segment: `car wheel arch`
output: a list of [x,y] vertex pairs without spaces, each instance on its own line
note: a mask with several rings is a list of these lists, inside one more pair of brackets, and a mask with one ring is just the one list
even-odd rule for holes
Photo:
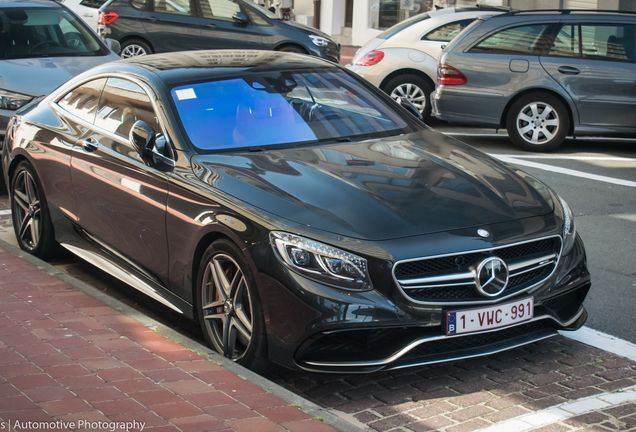
[[13,157],[8,168],[7,177],[8,175],[8,184],[6,186],[8,193],[11,189],[11,182],[13,178],[14,173],[17,167],[21,162],[25,161],[29,162],[38,175],[40,176],[31,160],[23,154],[19,153]]
[[130,40],[137,40],[143,42],[149,46],[154,52],[155,50],[153,44],[149,42],[146,38],[140,35],[134,34],[129,34],[120,39],[119,41],[121,46],[122,44],[122,47],[124,43]]
[[386,85],[393,79],[398,76],[403,75],[415,75],[420,77],[426,81],[430,85],[432,89],[435,89],[435,82],[425,73],[421,71],[416,69],[404,68],[405,69],[400,69],[391,73],[384,78],[379,87],[382,91]]
[[532,88],[526,89],[516,94],[508,101],[502,113],[500,121],[500,126],[503,130],[507,127],[506,120],[511,107],[519,98],[532,93],[540,93],[549,94],[559,99],[563,104],[568,112],[570,118],[570,122],[568,131],[568,135],[574,135],[574,125],[576,121],[576,118],[573,111],[573,108],[568,100],[560,93],[549,88],[539,87]]
[[281,51],[285,49],[286,48],[295,48],[303,51],[304,54],[310,54],[308,50],[302,45],[298,43],[286,41],[281,43],[273,48],[274,51]]

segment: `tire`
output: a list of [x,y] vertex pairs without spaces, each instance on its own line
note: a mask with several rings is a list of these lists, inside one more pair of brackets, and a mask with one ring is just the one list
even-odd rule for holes
[[154,51],[152,49],[146,42],[136,39],[129,39],[124,42],[121,47],[121,52],[120,56],[123,58],[128,58],[153,54]]
[[23,161],[17,166],[12,178],[10,195],[13,225],[16,238],[20,247],[29,253],[43,259],[47,259],[53,256],[57,248],[54,236],[54,231],[43,189],[35,171],[29,162]]
[[430,95],[433,90],[426,80],[416,75],[410,74],[403,74],[392,79],[383,87],[383,91],[394,99],[401,98],[405,98],[411,102],[420,112],[424,120],[427,120],[431,113]]
[[267,354],[267,344],[264,320],[260,300],[254,279],[245,256],[235,244],[224,238],[212,243],[203,255],[197,278],[196,301],[198,318],[205,337],[208,344],[222,355],[260,374],[269,368],[270,364]]
[[506,118],[506,125],[509,136],[515,145],[522,150],[544,152],[552,151],[562,144],[570,127],[570,118],[567,110],[563,103],[555,96],[547,93],[537,92],[522,96],[512,104]]
[[288,52],[302,54],[307,54],[307,52],[302,48],[298,46],[294,45],[283,45],[283,46],[275,50],[277,51],[284,52]]

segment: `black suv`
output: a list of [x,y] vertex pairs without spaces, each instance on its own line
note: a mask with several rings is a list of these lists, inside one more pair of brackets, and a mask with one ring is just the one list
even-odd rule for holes
[[122,54],[124,58],[155,53],[189,50],[208,49],[261,49],[294,52],[318,56],[337,63],[340,58],[340,45],[322,31],[293,22],[283,21],[274,14],[251,1],[235,0],[110,0],[100,10],[98,33],[103,38],[111,38],[119,41],[122,47]]

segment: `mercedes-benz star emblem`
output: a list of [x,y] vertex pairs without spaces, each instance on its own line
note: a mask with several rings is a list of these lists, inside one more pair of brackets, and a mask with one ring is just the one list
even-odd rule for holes
[[490,236],[490,232],[485,229],[479,229],[477,232],[480,237],[486,238]]
[[483,260],[478,266],[475,278],[476,287],[481,294],[487,297],[494,297],[500,294],[506,288],[509,277],[509,272],[506,263],[501,259],[497,257],[490,257]]

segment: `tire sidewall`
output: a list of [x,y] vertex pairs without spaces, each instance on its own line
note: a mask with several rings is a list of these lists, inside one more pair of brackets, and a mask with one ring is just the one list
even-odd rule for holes
[[386,94],[390,96],[394,89],[403,84],[413,84],[420,88],[425,95],[425,105],[424,109],[421,113],[424,120],[427,120],[430,116],[432,108],[431,105],[430,96],[433,90],[426,80],[416,75],[408,74],[400,75],[390,80],[383,88]]
[[[570,115],[564,104],[555,96],[547,93],[537,92],[525,95],[516,100],[511,106],[506,119],[506,127],[510,138],[517,147],[525,151],[546,152],[552,151],[559,147],[565,139],[570,127]],[[559,131],[551,140],[544,144],[535,145],[525,140],[517,131],[517,118],[522,108],[533,102],[542,102],[548,104],[556,111],[559,118]]]
[[206,250],[201,260],[196,279],[195,302],[196,310],[200,325],[207,343],[223,356],[220,347],[215,342],[207,329],[202,308],[202,282],[207,265],[214,256],[220,253],[226,254],[233,258],[239,266],[244,275],[252,302],[252,338],[244,356],[238,363],[255,371],[264,371],[269,365],[267,358],[267,346],[265,325],[259,293],[250,267],[242,251],[232,241],[221,239],[212,243]]

